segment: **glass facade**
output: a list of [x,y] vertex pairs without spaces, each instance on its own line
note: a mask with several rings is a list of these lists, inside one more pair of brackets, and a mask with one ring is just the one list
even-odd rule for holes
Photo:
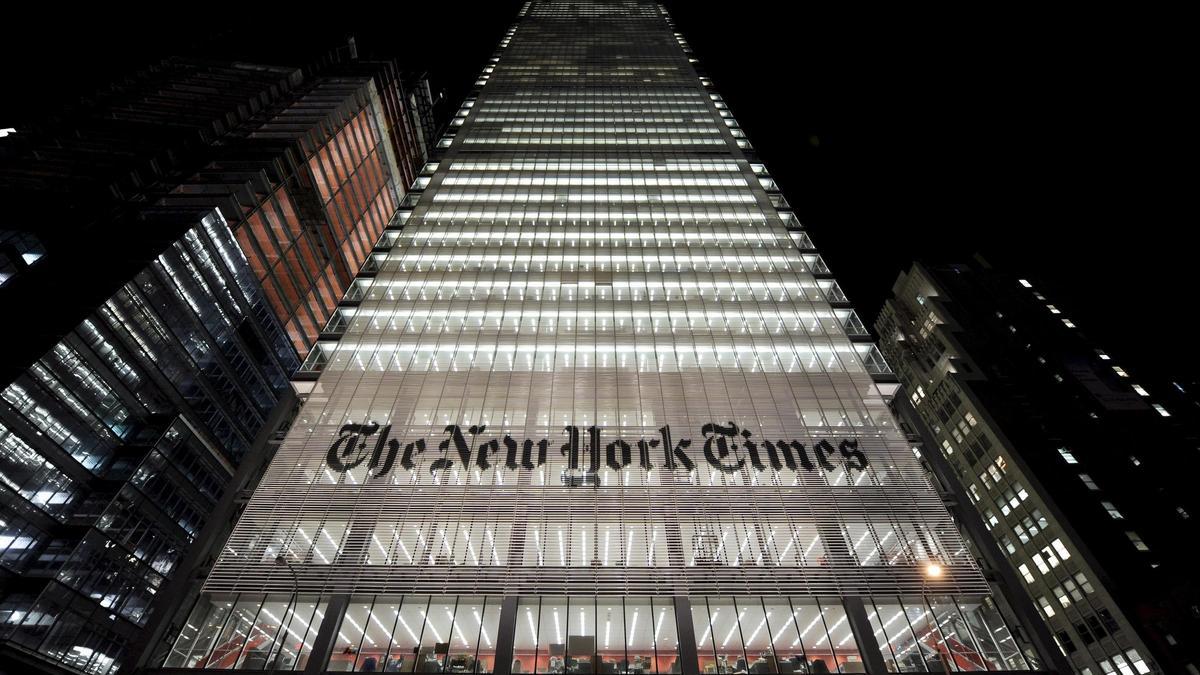
[[[264,290],[267,298],[298,354],[308,354],[332,314],[342,293],[367,257],[399,203],[404,186],[399,182],[416,168],[397,164],[396,148],[406,151],[400,158],[412,163],[411,130],[405,111],[393,112],[386,106],[369,75],[322,78],[297,95],[286,109],[247,133],[251,143],[291,141],[294,152],[304,159],[284,162],[293,173],[266,189],[270,192],[235,227],[237,238]],[[210,192],[213,180],[228,181],[230,166],[221,161],[178,190]],[[400,88],[394,80],[389,87]]]
[[[166,666],[235,669],[264,655],[280,668],[298,668],[306,648],[330,670],[531,673],[867,672],[874,663],[918,672],[933,658],[956,670],[1028,669],[1002,622],[985,638],[987,584],[893,419],[873,379],[886,365],[743,133],[660,5],[637,0],[606,3],[539,0],[525,6],[387,227],[303,369],[313,380],[308,400],[205,583],[203,597]],[[329,601],[313,644],[285,616],[290,592],[300,595],[299,616],[324,597]],[[907,641],[891,618],[910,609]]]
[[[122,665],[124,643],[146,626],[149,607],[199,534],[231,476],[288,385],[287,377],[298,365],[225,221],[215,212],[187,222],[180,238],[0,393],[0,567],[25,583],[4,585],[0,603],[0,625],[5,639],[68,667],[92,673],[109,673]],[[160,227],[179,227],[180,217],[163,215]]]

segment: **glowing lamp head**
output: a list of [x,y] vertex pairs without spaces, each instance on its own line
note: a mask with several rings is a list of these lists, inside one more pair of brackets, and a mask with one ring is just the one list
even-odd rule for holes
[[937,578],[941,576],[943,572],[943,569],[941,565],[937,563],[929,563],[925,568],[925,575],[930,578]]

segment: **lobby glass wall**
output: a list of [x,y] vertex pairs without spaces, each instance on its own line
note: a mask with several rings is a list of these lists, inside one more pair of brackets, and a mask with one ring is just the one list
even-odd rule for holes
[[547,597],[522,598],[518,607],[512,673],[680,673],[678,638],[673,600],[669,598],[629,597]]
[[947,597],[926,598],[875,598],[867,603],[868,616],[884,662],[891,672],[965,672],[995,670],[1028,670],[1029,666],[991,599],[964,600]]
[[[510,673],[656,675],[682,672],[680,637],[675,604],[671,597],[519,597],[511,638],[514,646]],[[338,628],[326,669],[337,672],[487,673],[497,671],[496,650],[506,637],[500,624],[501,596],[390,596],[352,597]],[[839,598],[781,597],[701,597],[690,599],[698,671],[707,675],[754,673],[862,673],[866,666],[845,607]],[[864,600],[874,639],[889,672],[963,672],[1029,670],[1009,629],[989,599],[880,597]],[[165,666],[216,670],[249,669],[303,670],[307,666],[316,636],[325,618],[329,598],[301,595],[207,596],[197,605]]]
[[858,646],[848,623],[845,610],[839,599],[789,598],[717,598],[693,600],[692,617],[697,643],[699,672],[709,674],[734,673],[792,673],[865,672]]
[[500,606],[500,597],[377,596],[352,600],[336,640],[328,665],[330,671],[452,673],[491,673],[494,668]]
[[280,670],[302,670],[307,664],[315,637],[325,615],[328,599],[314,596],[262,595],[243,594],[204,596],[194,609],[165,664],[169,667],[213,669],[263,669],[274,667]]

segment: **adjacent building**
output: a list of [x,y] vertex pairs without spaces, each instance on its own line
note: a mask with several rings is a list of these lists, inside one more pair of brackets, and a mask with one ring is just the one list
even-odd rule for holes
[[289,425],[297,403],[289,382],[403,198],[425,157],[395,64],[358,61],[341,49],[311,67],[282,67],[241,62],[172,59],[122,81],[54,121],[8,138],[0,151],[0,310],[9,322],[0,390],[0,662],[20,670],[104,673],[132,666],[156,626],[193,592],[183,581],[202,570],[223,540],[239,505],[235,495],[260,476],[277,433]]
[[521,10],[343,300],[301,372],[306,402],[224,546],[189,616],[173,623],[173,647],[149,661],[161,672],[243,669],[305,672],[650,673],[1028,671],[1046,663],[990,598],[988,584],[894,419],[876,378],[891,373],[738,123],[663,8],[654,2],[533,0]]
[[1033,282],[995,269],[979,259],[971,264],[935,266],[916,264],[897,281],[876,325],[882,349],[904,387],[896,405],[905,421],[929,439],[924,451],[949,467],[947,473],[990,532],[975,543],[992,549],[1015,573],[1076,672],[1086,675],[1197,671],[1200,660],[1200,599],[1189,553],[1196,535],[1197,498],[1191,478],[1197,468],[1196,401],[1181,383],[1138,378],[1136,370],[1091,342],[1062,307]]

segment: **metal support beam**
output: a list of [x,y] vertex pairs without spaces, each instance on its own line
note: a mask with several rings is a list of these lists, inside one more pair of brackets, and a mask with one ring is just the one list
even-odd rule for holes
[[303,672],[307,675],[319,675],[326,672],[330,656],[335,645],[335,640],[349,604],[349,595],[336,595],[331,597],[326,609],[324,617],[313,644],[312,650]]
[[860,597],[844,597],[843,603],[849,625],[856,641],[867,673],[884,673],[888,672],[881,654],[879,646],[869,622],[863,601]]
[[680,663],[680,675],[699,675],[696,639],[694,632],[690,600],[683,596],[675,596],[674,604]]
[[517,618],[518,600],[517,596],[506,596],[502,599],[497,634],[495,662],[493,666],[493,675],[510,675],[513,662],[515,635]]

